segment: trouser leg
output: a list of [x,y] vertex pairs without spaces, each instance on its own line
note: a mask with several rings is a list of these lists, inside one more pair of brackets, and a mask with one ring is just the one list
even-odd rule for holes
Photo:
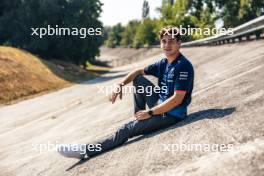
[[119,146],[126,142],[128,139],[136,136],[150,133],[170,126],[180,121],[180,120],[176,118],[171,116],[167,116],[155,115],[148,119],[139,121],[137,120],[130,121],[130,122],[124,125],[115,132],[115,134],[103,140],[98,142],[97,145],[100,144],[101,146],[101,150],[99,151],[93,151],[87,150],[88,157],[89,156],[93,156],[114,148]]
[[155,85],[143,76],[141,75],[140,75],[136,77],[133,82],[133,86],[135,87],[134,100],[134,113],[138,112],[140,110],[144,110],[146,109],[146,105],[148,105],[149,108],[151,108],[157,105],[157,104],[159,97],[158,93],[155,93],[154,89]]

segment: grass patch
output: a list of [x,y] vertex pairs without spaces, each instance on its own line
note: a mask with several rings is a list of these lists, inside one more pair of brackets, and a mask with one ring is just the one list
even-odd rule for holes
[[61,61],[54,60],[50,61],[43,60],[33,55],[26,51],[10,47],[0,46],[0,104],[7,104],[15,100],[19,100],[23,99],[48,92],[60,89],[82,81],[91,79],[97,76],[93,73],[92,73],[77,66],[73,64],[66,63]]
[[94,65],[90,63],[87,63],[87,65],[86,69],[90,72],[98,76],[102,74],[106,73],[110,71],[111,67],[102,66],[98,65]]

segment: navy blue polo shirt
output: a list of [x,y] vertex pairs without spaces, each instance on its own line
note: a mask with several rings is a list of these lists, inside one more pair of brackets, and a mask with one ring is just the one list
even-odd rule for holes
[[194,76],[194,70],[192,65],[188,59],[187,59],[180,53],[176,59],[170,64],[169,63],[167,59],[168,58],[164,58],[155,63],[144,68],[144,72],[148,75],[152,75],[158,78],[158,85],[160,88],[159,99],[159,103],[161,103],[173,95],[175,91],[178,92],[182,91],[186,91],[185,97],[184,98],[181,104],[177,106],[168,112],[166,113],[168,114],[179,118],[183,118],[186,117],[187,113],[187,106],[190,104],[191,100],[191,96],[193,88]]

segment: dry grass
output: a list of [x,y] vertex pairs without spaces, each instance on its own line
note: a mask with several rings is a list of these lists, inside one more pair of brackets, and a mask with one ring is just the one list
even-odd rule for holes
[[41,94],[55,90],[66,87],[74,83],[93,78],[95,76],[88,72],[83,70],[76,66],[72,64],[64,63],[60,61],[54,61],[52,62],[43,60],[33,55],[28,52],[18,49],[10,47],[0,47],[0,104],[6,104],[11,102],[15,100],[18,100],[34,96],[38,94]]

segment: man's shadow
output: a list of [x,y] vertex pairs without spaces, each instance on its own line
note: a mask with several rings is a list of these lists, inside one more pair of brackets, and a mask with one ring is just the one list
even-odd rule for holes
[[170,127],[163,129],[161,129],[155,132],[153,132],[149,134],[136,137],[129,141],[124,144],[123,145],[123,146],[128,145],[137,141],[141,140],[145,138],[149,138],[164,132],[177,128],[184,126],[197,121],[205,119],[211,119],[222,118],[231,114],[236,111],[236,108],[234,107],[230,107],[232,108],[220,109],[212,109],[204,110],[192,113],[187,116],[187,118],[181,121]]
[[[145,138],[149,138],[164,132],[187,125],[194,122],[205,119],[209,119],[224,118],[224,117],[229,115],[236,111],[236,108],[234,107],[229,107],[231,108],[219,109],[209,109],[196,112],[189,114],[186,119],[185,119],[170,127],[151,133],[152,134],[143,135],[133,138],[121,146],[124,146],[129,145]],[[65,170],[68,171],[72,169],[76,166],[82,164],[89,160],[81,160],[79,161],[67,169]],[[92,157],[93,158],[97,157],[101,155],[110,151],[112,150],[110,150]],[[116,149],[111,149],[113,150],[117,149],[115,148]]]

